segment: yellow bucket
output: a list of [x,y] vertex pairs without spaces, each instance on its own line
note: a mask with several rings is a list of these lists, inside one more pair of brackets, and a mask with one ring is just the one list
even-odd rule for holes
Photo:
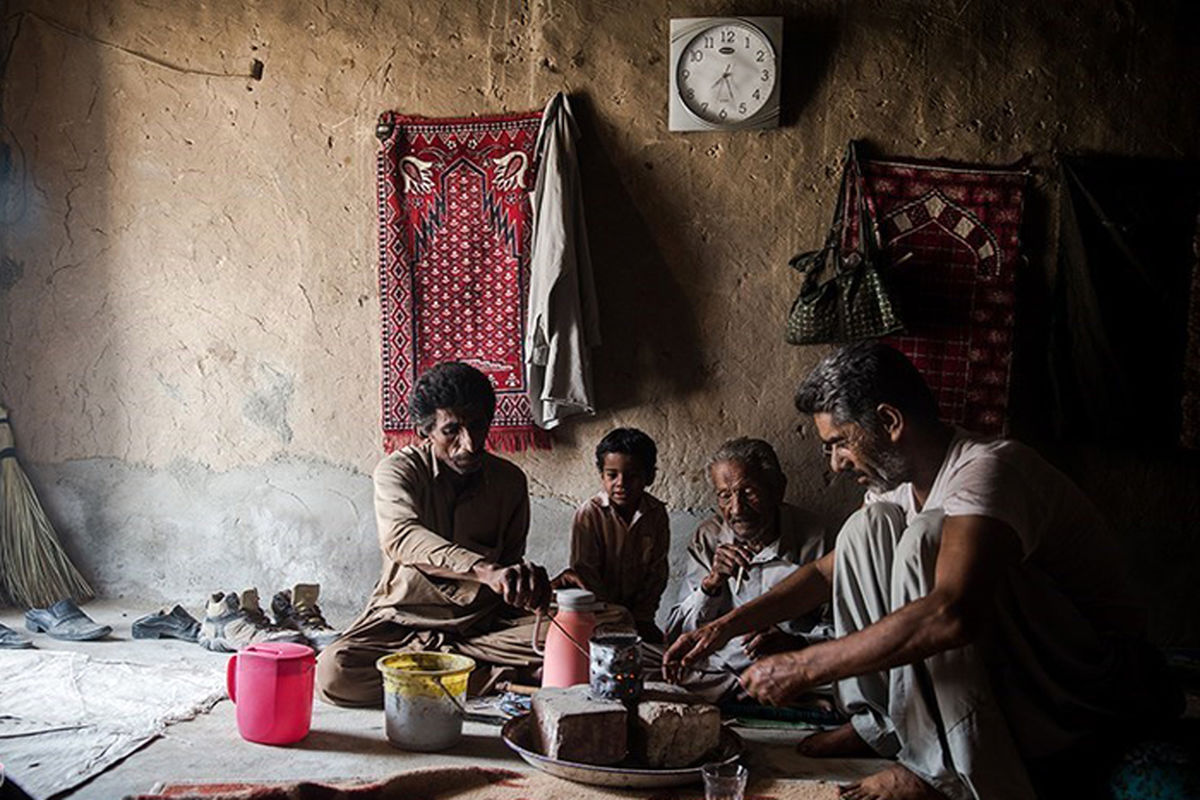
[[389,741],[396,747],[416,751],[437,751],[453,746],[461,737],[463,719],[460,709],[465,700],[469,676],[476,662],[467,656],[443,653],[414,652],[410,653],[395,653],[381,657],[376,663],[377,669],[382,673],[386,732]]

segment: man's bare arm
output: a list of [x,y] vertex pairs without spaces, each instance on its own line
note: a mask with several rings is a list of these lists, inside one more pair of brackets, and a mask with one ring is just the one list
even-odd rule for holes
[[761,660],[743,674],[743,686],[760,701],[783,704],[811,687],[855,675],[881,671],[972,643],[981,628],[989,622],[995,591],[1004,573],[1019,562],[1021,555],[1019,539],[1010,526],[992,518],[977,516],[945,517],[936,565],[934,589],[927,595],[911,602],[864,629],[844,637]]
[[664,654],[664,668],[669,679],[679,679],[683,667],[688,666],[717,650],[735,636],[763,630],[778,623],[808,613],[830,599],[835,552],[831,551],[822,558],[801,567],[763,595],[733,610],[711,623],[680,637]]
[[735,609],[717,622],[725,627],[730,636],[761,630],[812,611],[830,599],[834,561],[834,553],[830,552],[818,560],[802,566],[766,593]]

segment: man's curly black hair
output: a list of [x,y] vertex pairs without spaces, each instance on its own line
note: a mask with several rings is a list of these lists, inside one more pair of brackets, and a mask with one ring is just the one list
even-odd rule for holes
[[412,392],[409,406],[410,416],[417,429],[426,435],[432,429],[438,409],[483,410],[489,420],[494,416],[496,400],[494,388],[489,378],[476,368],[461,362],[443,362],[429,369],[418,378]]

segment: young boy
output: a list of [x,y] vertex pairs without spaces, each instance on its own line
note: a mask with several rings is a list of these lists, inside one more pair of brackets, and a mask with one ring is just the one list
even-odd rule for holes
[[655,622],[655,615],[668,579],[669,521],[664,504],[645,491],[655,478],[657,449],[653,439],[638,429],[617,428],[602,438],[595,452],[603,490],[578,508],[573,521],[570,566],[554,580],[554,587],[575,586],[594,592],[599,600],[624,606],[634,618],[639,635],[648,643],[663,643],[663,634]]

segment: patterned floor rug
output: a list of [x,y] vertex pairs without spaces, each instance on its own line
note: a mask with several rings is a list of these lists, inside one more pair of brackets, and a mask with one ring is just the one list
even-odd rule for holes
[[[476,800],[614,800],[704,800],[703,787],[662,788],[639,790],[619,790],[573,783],[538,772],[521,773],[515,771],[477,767],[418,770],[400,774],[384,781],[372,783],[298,783],[269,785],[259,784],[167,784],[152,793],[127,800],[302,800]],[[839,796],[835,784],[819,781],[795,780],[768,780],[750,783],[745,794],[746,800],[833,800]]]

